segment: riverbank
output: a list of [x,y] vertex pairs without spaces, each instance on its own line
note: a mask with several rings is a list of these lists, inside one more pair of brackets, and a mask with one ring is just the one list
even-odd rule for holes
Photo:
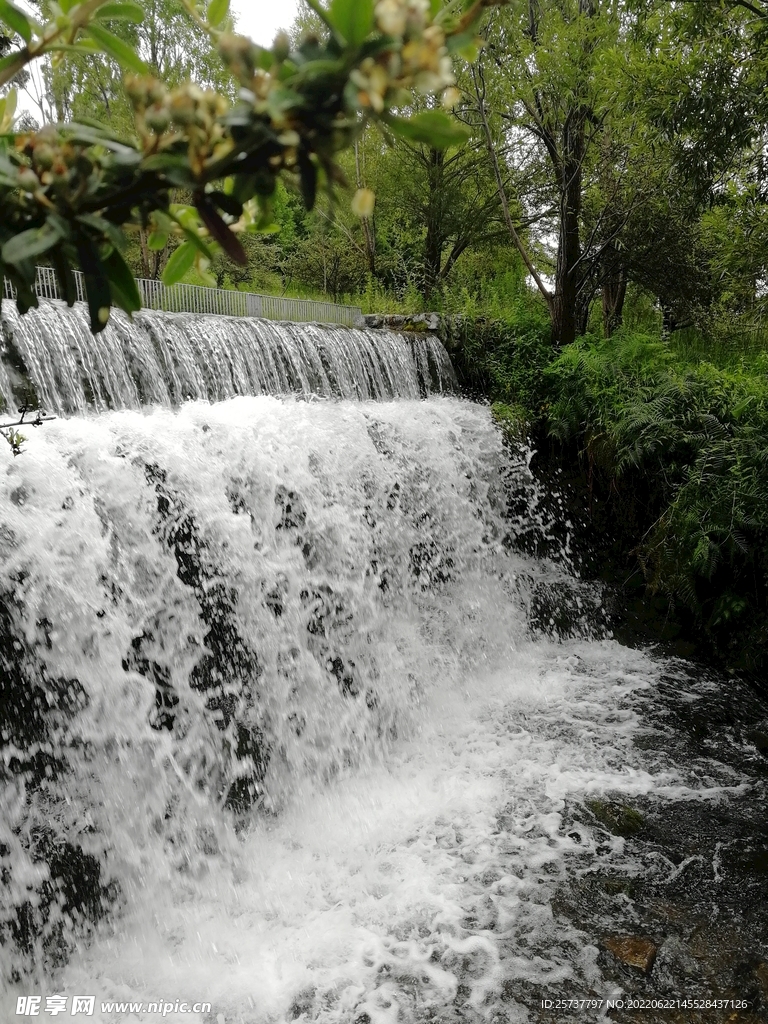
[[492,401],[494,415],[512,441],[528,435],[536,451],[531,466],[545,493],[552,493],[552,513],[570,524],[559,531],[563,540],[568,533],[580,573],[614,588],[614,621],[623,638],[676,644],[675,653],[712,659],[727,672],[742,672],[762,686],[768,655],[768,355],[760,349],[673,336],[666,340],[624,330],[608,340],[587,335],[558,354],[550,348],[547,325],[529,312],[521,320],[481,323],[474,332],[466,324],[464,341],[452,358],[466,393]]

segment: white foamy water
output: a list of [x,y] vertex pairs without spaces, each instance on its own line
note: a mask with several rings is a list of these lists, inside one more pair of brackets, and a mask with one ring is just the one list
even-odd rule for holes
[[61,301],[45,300],[21,317],[9,301],[2,305],[4,345],[0,347],[0,395],[7,409],[32,402],[26,393],[31,381],[38,406],[58,415],[84,414],[89,410],[138,408],[148,404],[170,405],[198,399],[218,401],[240,395],[295,394],[356,399],[411,398],[452,388],[456,380],[447,353],[438,338],[339,326],[274,322],[251,317],[232,317],[142,310],[129,319],[121,310],[114,310],[105,329],[97,337],[91,333],[87,305],[78,302],[70,309]]
[[[702,783],[632,745],[638,722],[634,701],[657,682],[665,666],[603,638],[555,641],[530,634],[527,612],[533,587],[565,592],[566,570],[508,552],[516,524],[506,517],[505,489],[529,494],[530,518],[539,515],[525,456],[507,457],[486,409],[453,399],[375,405],[244,398],[215,405],[56,422],[33,434],[22,458],[7,459],[0,478],[2,585],[16,636],[20,670],[41,682],[49,707],[70,707],[31,735],[6,722],[2,834],[5,937],[26,901],[35,927],[28,943],[0,945],[8,1015],[18,994],[95,994],[94,1020],[258,1024],[296,1019],[381,1024],[429,1020],[535,1020],[539,994],[607,994],[596,962],[597,949],[551,910],[550,900],[563,879],[605,855],[622,856],[622,838],[600,836],[568,815],[572,802],[607,793],[714,799],[739,779]],[[71,891],[59,879],[53,901],[39,896],[65,842],[89,855],[99,866],[104,913],[92,928],[71,911]],[[209,1014],[100,1009],[107,1001],[210,1001]],[[12,768],[36,752],[58,756],[68,767],[40,773]]]

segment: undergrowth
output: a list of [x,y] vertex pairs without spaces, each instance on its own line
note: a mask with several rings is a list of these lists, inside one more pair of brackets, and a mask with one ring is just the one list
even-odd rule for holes
[[465,305],[459,312],[450,312],[445,321],[449,335],[447,339],[458,378],[468,394],[489,398],[492,402],[518,408],[522,420],[538,416],[545,410],[548,390],[543,371],[552,360],[549,319],[538,303],[521,298],[504,312],[493,310],[493,315],[477,313]]
[[689,612],[700,630],[733,667],[757,670],[768,659],[768,354],[762,353],[726,369],[707,362],[687,363],[666,343],[650,337],[620,333],[608,340],[585,338],[564,350],[545,372],[551,401],[546,413],[548,435],[565,444],[576,442],[590,475],[599,474],[608,490],[634,503],[636,520],[645,530],[637,539],[636,551],[651,592],[660,593]]

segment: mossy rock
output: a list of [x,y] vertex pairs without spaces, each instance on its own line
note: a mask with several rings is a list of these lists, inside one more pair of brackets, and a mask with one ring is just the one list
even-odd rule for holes
[[631,837],[643,830],[645,823],[643,816],[636,810],[630,806],[611,801],[595,799],[586,801],[586,806],[599,823],[615,835],[627,838]]

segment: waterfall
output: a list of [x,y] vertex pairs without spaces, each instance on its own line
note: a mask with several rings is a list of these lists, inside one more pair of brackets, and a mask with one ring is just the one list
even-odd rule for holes
[[257,319],[141,310],[132,319],[115,309],[104,332],[92,336],[85,304],[77,303],[71,309],[59,301],[41,300],[40,306],[21,317],[11,302],[3,302],[2,319],[5,342],[0,364],[0,395],[9,410],[31,402],[56,415],[83,414],[86,410],[135,409],[145,405],[177,405],[189,400],[218,401],[240,395],[293,394],[360,399],[414,398],[451,389],[454,379],[449,357],[436,337],[406,336],[393,332],[328,325],[280,323]]
[[[414,1023],[432,1019],[538,1021],[541,997],[617,995],[594,941],[556,907],[568,906],[568,871],[587,885],[596,864],[611,865],[616,886],[654,869],[665,884],[679,869],[659,854],[644,860],[588,815],[584,803],[609,792],[620,807],[654,793],[690,804],[746,790],[738,771],[678,768],[640,725],[640,701],[663,681],[690,702],[682,669],[611,641],[600,619],[601,593],[572,576],[567,557],[541,558],[525,552],[553,548],[567,524],[551,521],[529,469],[530,451],[506,449],[486,407],[443,395],[424,400],[311,402],[265,395],[167,405],[205,365],[201,342],[179,328],[187,320],[147,316],[145,339],[164,331],[168,351],[181,389],[171,393],[171,373],[138,388],[139,342],[120,361],[109,345],[118,331],[140,332],[119,318],[102,348],[89,348],[92,379],[102,381],[101,402],[127,395],[155,406],[59,419],[31,433],[22,456],[0,455],[0,1019],[11,1020],[27,998],[64,1001],[63,1019],[84,1019],[73,998],[94,999],[93,1021],[189,1024]],[[47,362],[31,342],[44,395],[68,395],[62,367],[74,367],[74,333]],[[207,336],[235,388],[237,333],[256,329],[228,322]],[[80,316],[45,306],[29,324],[71,324]],[[289,344],[292,328],[262,325]]]

